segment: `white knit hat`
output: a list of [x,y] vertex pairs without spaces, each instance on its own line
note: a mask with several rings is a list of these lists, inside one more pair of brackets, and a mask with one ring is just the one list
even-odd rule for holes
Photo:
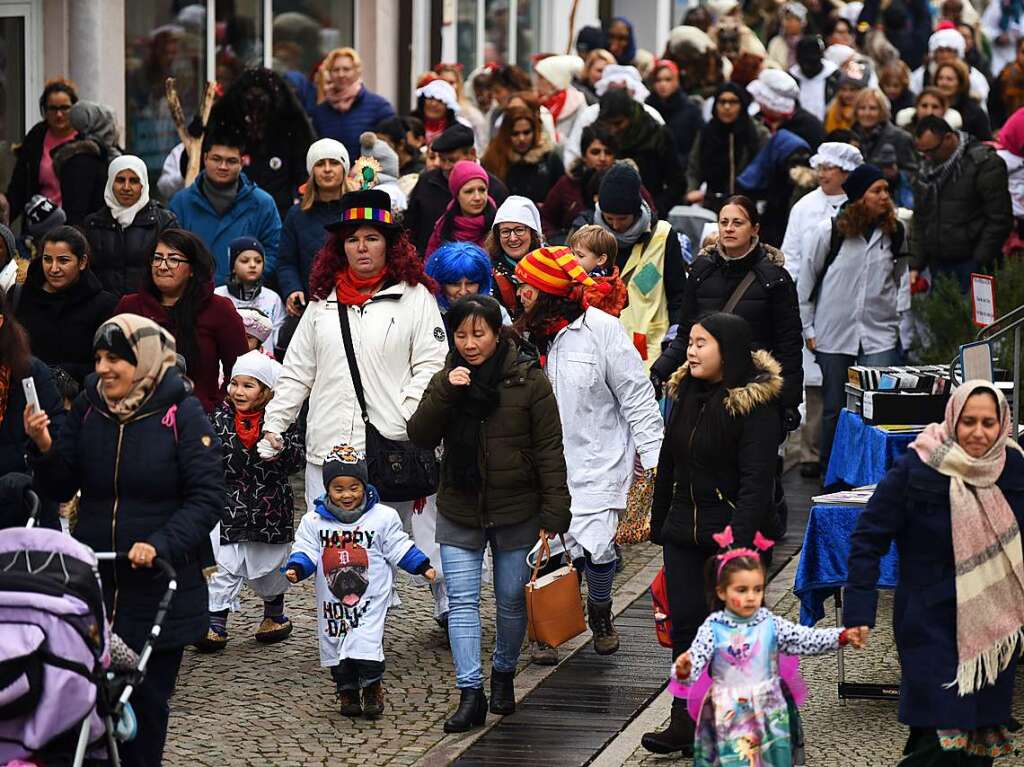
[[955,29],[942,29],[932,34],[929,39],[929,52],[932,53],[941,48],[956,50],[958,57],[964,58],[966,50],[966,44],[964,39],[960,32]]
[[565,90],[571,84],[572,78],[583,71],[584,63],[580,57],[575,55],[552,55],[537,62],[534,67],[534,71],[548,81],[559,91]]
[[848,172],[853,170],[864,162],[863,157],[859,149],[850,144],[839,142],[825,142],[818,146],[817,153],[810,158],[810,166],[816,169],[822,165],[829,165]]
[[827,47],[823,54],[823,58],[835,64],[837,68],[841,68],[845,64],[852,58],[857,55],[857,51],[852,47],[841,44],[834,44]]
[[520,223],[530,228],[537,233],[538,237],[542,237],[542,228],[539,211],[533,201],[526,197],[517,195],[508,196],[497,210],[493,222],[493,228],[502,223]]
[[434,99],[445,104],[446,107],[456,113],[460,110],[455,89],[446,81],[442,79],[435,79],[428,83],[423,87],[416,90],[415,94],[418,100],[421,97]]
[[307,173],[311,174],[316,163],[324,159],[333,159],[339,161],[342,165],[346,176],[350,167],[350,158],[344,145],[335,139],[323,138],[312,143],[307,151],[306,162]]
[[779,114],[788,114],[794,112],[796,107],[796,100],[799,95],[799,86],[793,77],[784,71],[777,69],[765,69],[759,74],[757,79],[747,85],[747,90],[760,106],[766,109]]
[[738,0],[708,0],[706,7],[710,14],[713,22],[717,22],[724,16],[736,10],[740,5]]
[[650,94],[650,92],[645,85],[639,72],[635,67],[626,65],[610,64],[605,67],[600,79],[595,85],[595,90],[598,96],[603,96],[612,83],[623,84],[627,87],[635,101],[643,103]]
[[685,53],[689,48],[702,55],[714,47],[714,42],[705,32],[697,27],[688,25],[680,25],[670,30],[668,45],[670,50],[674,53]]
[[232,377],[242,375],[251,377],[262,383],[270,389],[274,389],[283,366],[259,350],[252,350],[237,358],[232,369]]

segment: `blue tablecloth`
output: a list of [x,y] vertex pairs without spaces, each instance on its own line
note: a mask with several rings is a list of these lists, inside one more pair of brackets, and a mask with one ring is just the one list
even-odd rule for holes
[[916,438],[917,434],[896,434],[865,424],[861,416],[843,408],[839,417],[825,479],[825,487],[841,482],[853,487],[876,484],[882,479],[895,460],[907,450],[910,443]]
[[[811,626],[824,617],[824,601],[838,588],[845,585],[847,577],[847,563],[850,547],[850,538],[856,526],[858,516],[864,507],[853,505],[815,505],[811,507],[794,584],[794,592],[801,602],[800,619],[802,624]],[[894,545],[881,561],[878,587],[883,588],[895,588],[898,582],[898,559]]]

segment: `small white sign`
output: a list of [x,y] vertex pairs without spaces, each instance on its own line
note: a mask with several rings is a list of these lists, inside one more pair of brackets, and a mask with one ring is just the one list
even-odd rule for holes
[[972,274],[971,279],[973,320],[976,325],[983,327],[990,325],[996,320],[995,291],[994,278],[990,275]]

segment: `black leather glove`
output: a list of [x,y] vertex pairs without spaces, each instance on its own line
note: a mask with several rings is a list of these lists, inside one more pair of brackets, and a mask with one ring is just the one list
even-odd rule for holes
[[661,399],[664,393],[664,383],[659,375],[652,369],[650,373],[650,381],[654,389],[656,399]]
[[799,410],[795,408],[783,408],[782,419],[784,431],[788,433],[793,431],[799,427],[801,422],[801,418]]

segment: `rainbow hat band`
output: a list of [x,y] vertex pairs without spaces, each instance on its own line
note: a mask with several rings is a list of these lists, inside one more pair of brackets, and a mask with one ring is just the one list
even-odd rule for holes
[[382,223],[390,225],[394,223],[393,219],[393,215],[391,211],[377,208],[350,208],[343,211],[342,220],[346,222],[361,221],[366,221]]
[[375,189],[354,191],[347,193],[342,197],[340,206],[342,211],[340,220],[327,224],[325,228],[331,231],[362,222],[392,230],[398,230],[400,226],[391,208],[391,199],[386,191]]

